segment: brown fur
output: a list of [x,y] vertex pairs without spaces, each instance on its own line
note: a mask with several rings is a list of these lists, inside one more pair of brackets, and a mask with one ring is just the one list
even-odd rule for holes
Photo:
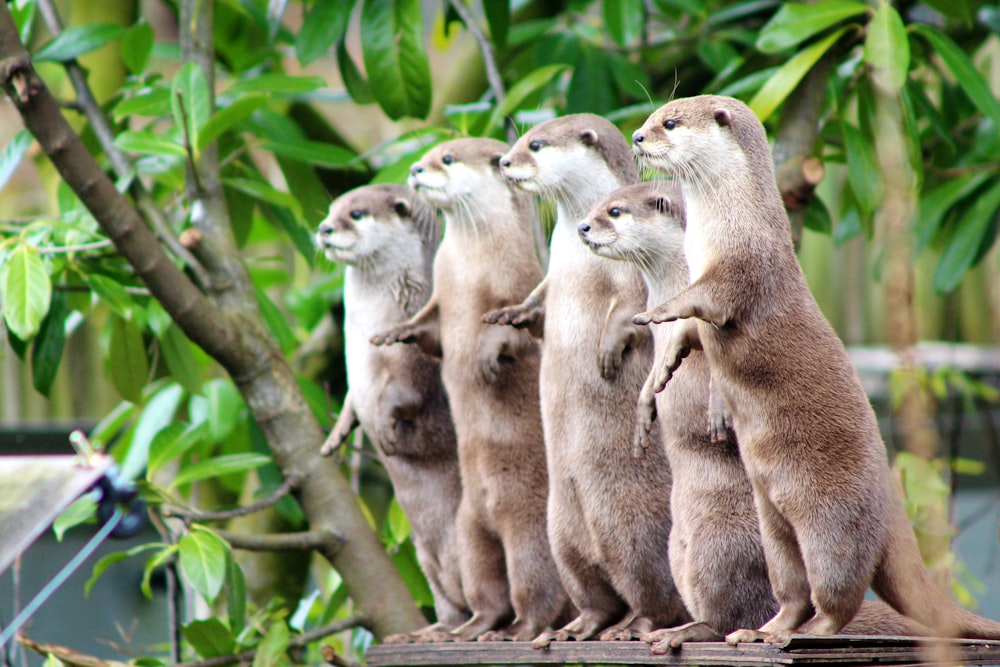
[[331,260],[347,264],[344,281],[345,339],[349,390],[340,414],[322,453],[328,454],[341,445],[358,422],[372,440],[392,482],[397,500],[409,519],[418,559],[433,592],[438,623],[394,640],[414,639],[433,631],[455,628],[469,617],[458,572],[458,553],[453,522],[461,494],[456,441],[447,399],[441,379],[439,362],[411,347],[378,348],[369,344],[369,336],[412,315],[427,301],[431,291],[431,267],[439,236],[434,211],[407,189],[397,185],[373,185],[352,190],[335,200],[317,235],[318,244]]
[[652,361],[652,342],[646,332],[631,323],[631,316],[645,305],[646,292],[638,269],[623,263],[606,261],[587,251],[577,237],[577,224],[598,197],[638,177],[627,143],[613,123],[593,114],[575,114],[541,123],[522,136],[500,162],[504,175],[524,189],[556,200],[558,216],[551,242],[549,268],[542,290],[537,289],[525,304],[487,315],[485,320],[525,324],[544,315],[544,346],[539,384],[549,472],[548,533],[562,580],[580,615],[558,631],[545,633],[533,642],[538,649],[553,640],[586,639],[600,633],[603,640],[630,639],[654,627],[682,622],[688,618],[669,572],[668,547],[670,524],[670,471],[659,443],[641,460],[631,454],[632,423],[622,417],[631,413]]
[[[776,613],[778,605],[771,592],[751,486],[739,456],[734,433],[726,439],[713,439],[705,428],[705,416],[709,411],[709,366],[702,351],[693,351],[663,391],[656,395],[656,411],[672,474],[671,504],[673,521],[670,537],[670,567],[675,581],[694,622],[649,633],[642,638],[653,644],[654,653],[664,653],[688,641],[713,641],[738,628],[759,626]],[[628,261],[641,268],[649,288],[649,306],[667,301],[688,286],[688,268],[683,256],[684,226],[683,197],[678,184],[666,182],[650,182],[619,189],[594,207],[580,227],[580,237],[600,256]],[[847,634],[913,635],[926,633],[926,629],[879,603],[869,603],[843,631]],[[664,353],[673,324],[662,324],[652,329],[659,359]]]
[[410,184],[422,197],[443,210],[447,228],[434,262],[434,291],[427,305],[409,321],[372,340],[378,344],[415,341],[425,350],[442,354],[442,374],[451,405],[457,435],[463,493],[457,517],[462,578],[473,617],[452,634],[459,639],[470,639],[503,627],[516,614],[512,624],[492,637],[530,639],[554,623],[568,605],[551,554],[544,524],[548,484],[538,400],[539,345],[527,332],[508,327],[487,327],[480,314],[524,297],[542,276],[534,248],[531,226],[537,222],[530,199],[511,191],[496,165],[507,145],[488,139],[457,139],[434,147],[411,170]]
[[693,283],[666,303],[636,317],[636,323],[678,321],[657,372],[657,384],[666,383],[692,347],[701,346],[732,412],[740,450],[754,493],[771,584],[780,606],[778,613],[758,630],[746,629],[728,635],[727,641],[782,640],[792,633],[835,634],[856,614],[868,584],[891,606],[943,635],[1000,639],[1000,624],[969,613],[938,589],[923,564],[888,463],[871,406],[842,345],[813,299],[791,247],[788,219],[777,190],[765,131],[751,110],[733,98],[704,96],[673,101],[657,110],[633,136],[634,149],[647,164],[671,173],[682,185],[687,213],[685,251]]

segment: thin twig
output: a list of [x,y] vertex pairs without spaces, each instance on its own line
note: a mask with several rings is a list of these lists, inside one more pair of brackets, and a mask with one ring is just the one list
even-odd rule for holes
[[315,550],[330,556],[338,552],[347,541],[344,537],[329,530],[310,531],[261,535],[253,535],[241,534],[223,530],[214,530],[216,534],[228,542],[233,548],[248,551],[292,551]]
[[[77,94],[77,105],[87,117],[102,148],[119,178],[134,176],[135,170],[126,157],[114,144],[115,134],[110,123],[90,89],[85,72],[75,58],[63,63]],[[181,245],[172,232],[163,210],[154,202],[151,195],[137,178],[132,178],[129,189],[143,218],[149,222],[160,240],[191,269],[195,279],[203,289],[210,285],[209,275],[193,255]],[[63,25],[52,0],[39,0],[38,7],[49,31],[54,37],[63,32]]]
[[56,247],[40,248],[38,253],[45,254],[53,254],[79,252],[84,252],[90,250],[105,249],[103,248],[113,247],[112,241],[107,239],[85,244]]
[[360,667],[360,664],[349,660],[339,655],[334,647],[330,645],[325,645],[321,647],[321,654],[323,658],[327,663],[336,667]]
[[[80,292],[91,291],[91,288],[87,285],[65,284],[58,284],[53,286],[54,290],[66,292]],[[137,296],[152,296],[148,288],[128,286],[124,286],[123,289],[129,294]]]
[[273,506],[294,489],[301,480],[295,476],[290,476],[276,490],[266,497],[249,505],[228,510],[216,511],[202,511],[173,506],[166,506],[164,513],[167,516],[181,518],[186,522],[203,521],[223,521],[251,514]]

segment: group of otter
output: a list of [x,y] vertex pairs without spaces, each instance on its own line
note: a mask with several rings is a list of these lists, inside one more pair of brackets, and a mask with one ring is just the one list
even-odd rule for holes
[[[566,639],[644,639],[660,654],[689,641],[782,641],[794,634],[865,634],[1000,638],[1000,624],[965,611],[938,588],[923,565],[869,402],[841,343],[812,298],[794,253],[764,128],[749,108],[731,97],[703,96],[673,100],[653,113],[628,143],[613,124],[591,113],[565,116],[537,124],[511,147],[491,139],[463,138],[438,144],[410,169],[409,187],[371,184],[337,198],[316,237],[327,258],[347,265],[344,286],[349,393],[323,453],[333,451],[359,423],[377,449],[411,525],[418,558],[434,594],[437,622],[394,641],[530,640],[537,649]],[[535,196],[551,200],[557,208],[546,273],[540,258]],[[640,183],[635,160],[668,178]],[[869,586],[884,602],[863,600]],[[435,209],[446,226],[441,237]]]

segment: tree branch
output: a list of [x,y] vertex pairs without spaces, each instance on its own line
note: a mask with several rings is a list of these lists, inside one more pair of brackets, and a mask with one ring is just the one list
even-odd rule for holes
[[322,531],[313,531],[264,535],[251,535],[222,530],[214,530],[217,534],[228,542],[233,548],[242,550],[259,552],[278,551],[292,551],[315,550],[328,557],[332,558],[343,546],[347,542],[344,537],[328,530]]
[[164,511],[165,516],[180,518],[189,523],[195,521],[223,521],[251,514],[273,506],[292,491],[302,480],[296,477],[289,477],[273,492],[269,496],[249,505],[230,510],[218,511],[201,511],[189,509],[169,504]]

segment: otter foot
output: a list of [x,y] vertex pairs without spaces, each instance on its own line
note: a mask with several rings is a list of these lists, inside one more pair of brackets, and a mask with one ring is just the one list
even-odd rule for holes
[[454,634],[447,630],[437,630],[420,634],[416,639],[415,643],[423,644],[426,643],[445,643],[459,641]]
[[782,644],[787,642],[792,633],[786,631],[772,632],[766,632],[758,630],[745,629],[741,629],[728,634],[725,638],[726,643],[732,646],[742,643],[749,643],[760,642],[776,644]]
[[418,633],[397,633],[386,636],[383,640],[383,643],[388,644],[404,644],[417,642],[420,636]]
[[693,622],[676,627],[663,629],[646,633],[641,636],[642,641],[652,644],[651,648],[652,654],[663,655],[673,650],[678,649],[686,642],[696,642],[719,641],[723,639],[723,635],[704,622]]

